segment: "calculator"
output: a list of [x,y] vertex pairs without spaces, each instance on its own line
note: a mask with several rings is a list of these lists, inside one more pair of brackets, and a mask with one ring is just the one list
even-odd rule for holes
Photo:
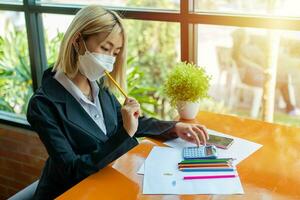
[[217,158],[217,151],[215,146],[213,145],[206,145],[208,146],[191,147],[187,147],[183,148],[183,158],[186,159],[203,159],[207,158],[209,159],[213,159]]

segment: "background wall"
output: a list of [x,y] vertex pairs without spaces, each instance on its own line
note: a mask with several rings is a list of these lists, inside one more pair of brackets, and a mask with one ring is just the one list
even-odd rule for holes
[[25,187],[33,182],[39,178],[42,169],[45,161],[48,156],[46,151],[43,145],[35,132],[30,131],[9,126],[0,124],[0,199],[6,199]]

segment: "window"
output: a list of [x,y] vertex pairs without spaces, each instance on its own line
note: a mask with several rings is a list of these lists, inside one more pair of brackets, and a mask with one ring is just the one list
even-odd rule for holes
[[281,122],[282,118],[291,119],[291,123],[299,123],[299,120],[292,119],[291,106],[300,106],[299,95],[300,82],[297,77],[300,75],[300,59],[299,55],[300,33],[296,31],[275,31],[278,43],[271,50],[267,47],[270,41],[270,34],[274,34],[274,32],[266,29],[246,28],[226,26],[198,25],[198,64],[205,67],[207,72],[212,76],[212,85],[210,93],[216,104],[221,104],[219,107],[214,105],[214,111],[241,115],[256,118],[261,118],[260,108],[262,100],[264,82],[266,75],[266,68],[268,64],[268,54],[272,51],[277,52],[271,60],[277,60],[276,90],[275,101],[275,121]]
[[179,10],[179,0],[162,0],[158,1],[140,0],[113,0],[109,1],[103,0],[76,0],[72,1],[64,0],[38,0],[37,2],[45,5],[46,4],[76,4],[80,5],[95,4],[99,4],[105,6],[120,7],[124,7],[141,8],[164,9]]
[[214,12],[221,13],[238,14],[261,15],[285,16],[295,17],[294,16],[300,17],[299,13],[300,3],[298,0],[280,0],[274,1],[252,0],[230,0],[232,1],[224,0],[217,0],[219,1],[211,0],[195,0],[195,7],[197,12]]
[[47,62],[48,66],[51,66],[56,61],[61,41],[62,41],[63,37],[63,35],[71,22],[74,16],[70,15],[49,14],[43,14],[44,33],[45,41],[46,54],[47,58]]
[[128,77],[127,79],[129,94],[135,97],[141,104],[142,109],[149,115],[152,116],[165,119],[174,119],[174,110],[172,110],[162,91],[162,87],[167,75],[176,62],[180,61],[180,28],[178,23],[132,20],[126,20],[126,26],[128,34]]
[[[210,93],[214,98],[213,102],[209,100],[204,109],[234,114],[260,117],[260,113],[255,106],[253,99],[259,100],[261,89],[251,87],[254,92],[248,92],[248,96],[240,89],[240,94],[229,95],[222,94],[228,92],[228,87],[222,90],[221,86],[233,79],[222,69],[232,62],[233,33],[239,30],[244,30],[249,36],[252,45],[259,49],[256,58],[250,58],[254,63],[255,59],[266,60],[266,56],[273,52],[271,61],[278,64],[277,74],[287,74],[286,79],[291,96],[293,104],[300,105],[298,94],[299,84],[294,76],[298,74],[298,39],[300,28],[300,21],[298,12],[300,4],[297,0],[282,0],[274,1],[252,0],[247,1],[237,0],[165,0],[159,1],[137,0],[77,0],[73,1],[63,0],[36,0],[24,1],[0,0],[0,17],[5,20],[0,20],[1,49],[0,53],[1,81],[0,110],[14,114],[19,114],[24,117],[26,105],[32,92],[32,88],[37,89],[41,81],[42,71],[57,60],[58,48],[65,31],[75,14],[82,6],[93,4],[99,4],[116,10],[125,17],[125,22],[129,33],[128,66],[128,82],[129,94],[141,99],[143,110],[153,116],[164,118],[173,118],[172,111],[161,91],[162,84],[169,69],[179,60],[194,62],[204,67],[212,76],[212,86]],[[3,63],[8,63],[12,67],[22,65],[27,66],[24,71],[29,79],[24,76],[19,76],[26,81],[19,82],[6,77]],[[17,27],[22,27],[19,32],[25,35],[22,39],[14,39],[12,44],[23,41],[22,45],[18,44],[5,47],[6,39],[12,32],[6,31],[7,17],[12,15],[10,23]],[[283,114],[286,119],[286,104],[280,90],[276,88],[275,111]],[[15,54],[21,52],[22,56],[13,56],[9,59],[2,59],[5,54],[13,54],[8,49],[18,48]],[[266,50],[269,44],[269,35],[275,40],[273,51]],[[238,73],[241,84],[250,90],[242,76]],[[13,91],[18,88],[18,98],[13,99]],[[272,84],[266,87],[271,92]],[[282,65],[283,55],[287,58]],[[235,67],[236,71],[240,71],[240,67]],[[269,99],[273,99],[272,95],[267,95]],[[193,7],[195,12],[188,12]],[[287,121],[293,121],[289,117]],[[283,68],[285,72],[279,71]],[[273,112],[269,112],[270,117]]]
[[0,0],[0,3],[9,4],[22,4],[23,1],[21,0]]
[[1,17],[0,26],[0,94],[0,110],[10,113],[14,113],[20,115],[25,115],[28,101],[31,96],[33,92],[32,87],[31,71],[30,68],[28,51],[27,38],[25,26],[24,14],[19,12],[4,11],[0,11],[0,19]]
[[[134,20],[125,20],[125,26],[128,33],[128,63],[127,67],[128,75],[128,89],[130,94],[137,98],[141,104],[144,111],[149,115],[157,117],[168,118],[168,112],[172,112],[170,107],[166,102],[165,97],[162,96],[162,90],[163,81],[168,72],[180,58],[180,40],[179,38],[180,28],[178,23]],[[64,33],[74,16],[69,15],[43,14],[43,18],[45,34],[45,42],[48,65],[50,65],[56,61],[60,43]]]

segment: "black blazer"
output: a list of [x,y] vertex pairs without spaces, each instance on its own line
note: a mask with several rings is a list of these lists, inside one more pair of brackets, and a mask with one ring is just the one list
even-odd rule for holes
[[102,131],[71,94],[53,77],[55,73],[50,68],[44,72],[41,86],[32,97],[30,100],[27,113],[27,119],[31,126],[38,134],[41,140],[45,146],[49,155],[42,173],[35,195],[35,199],[53,199],[83,179],[103,168],[138,144],[135,137],[152,135],[153,136],[167,138],[173,138],[177,136],[169,131],[175,126],[176,121],[162,121],[152,118],[140,117],[138,129],[134,137],[130,137],[123,128],[120,110],[121,106],[114,95],[112,94],[99,83],[100,90],[98,95],[101,104],[107,131],[107,136]]

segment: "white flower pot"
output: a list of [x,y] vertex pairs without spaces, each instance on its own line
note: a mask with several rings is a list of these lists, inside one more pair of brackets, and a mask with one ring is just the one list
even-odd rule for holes
[[199,109],[199,103],[197,102],[189,102],[181,101],[177,103],[177,110],[181,119],[186,119],[190,120],[195,119],[196,115],[197,116]]

